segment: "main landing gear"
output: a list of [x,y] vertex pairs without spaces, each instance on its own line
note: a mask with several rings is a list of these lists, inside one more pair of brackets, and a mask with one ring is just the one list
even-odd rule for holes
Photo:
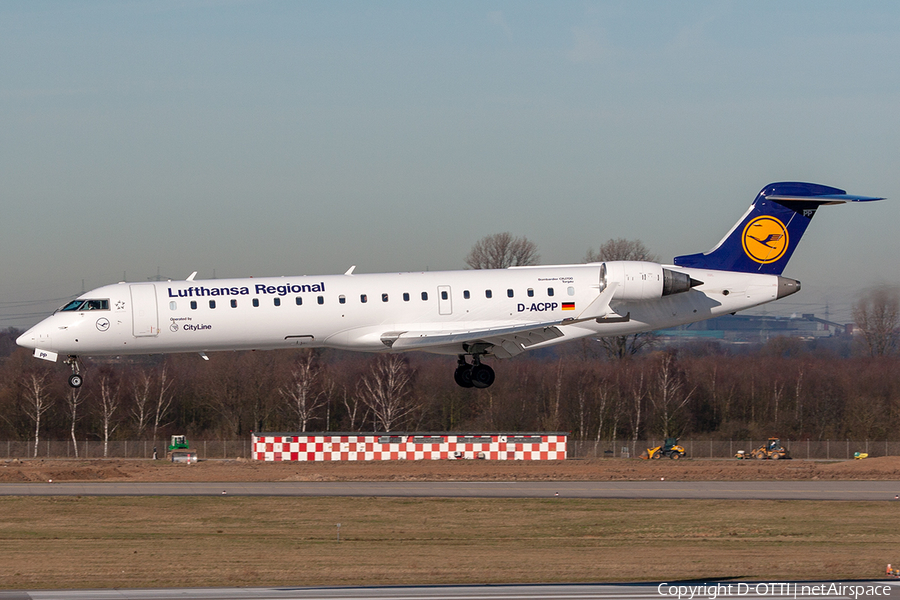
[[70,387],[75,388],[81,387],[83,383],[83,378],[80,372],[78,357],[70,354],[64,362],[70,365],[73,373],[69,376],[68,381]]
[[458,366],[454,374],[454,379],[459,386],[466,388],[487,388],[494,382],[495,374],[492,368],[480,362],[480,355],[476,354],[473,357],[473,363],[469,365],[466,361],[466,355],[459,355],[458,360]]

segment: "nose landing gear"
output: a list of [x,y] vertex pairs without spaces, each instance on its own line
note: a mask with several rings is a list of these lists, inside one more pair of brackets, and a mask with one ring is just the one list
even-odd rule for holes
[[495,381],[495,373],[491,367],[481,363],[479,354],[473,354],[473,364],[466,363],[466,355],[459,355],[457,368],[454,373],[454,379],[458,385],[465,388],[469,388],[473,387],[482,389],[490,386]]
[[75,388],[81,387],[83,383],[83,378],[80,372],[80,367],[78,357],[70,354],[64,362],[70,365],[73,373],[69,376],[68,381],[70,387]]

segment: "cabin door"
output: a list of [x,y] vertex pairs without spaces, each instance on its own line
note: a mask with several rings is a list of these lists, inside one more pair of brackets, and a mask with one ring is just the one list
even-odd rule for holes
[[151,283],[144,284],[131,284],[130,288],[132,303],[133,333],[135,337],[157,336],[159,332],[157,302],[155,284]]

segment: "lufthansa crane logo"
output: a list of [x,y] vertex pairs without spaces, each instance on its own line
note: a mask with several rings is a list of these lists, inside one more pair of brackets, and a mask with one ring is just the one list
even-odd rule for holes
[[761,216],[751,220],[745,227],[742,236],[743,249],[749,258],[758,263],[767,264],[777,261],[784,255],[788,247],[789,239],[788,232],[784,224],[777,218],[770,216]]

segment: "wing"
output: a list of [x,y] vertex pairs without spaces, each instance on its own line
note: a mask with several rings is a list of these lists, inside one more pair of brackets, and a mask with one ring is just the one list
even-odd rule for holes
[[460,346],[460,354],[479,345],[499,357],[507,358],[523,352],[528,346],[564,336],[558,327],[563,324],[562,320],[522,324],[513,326],[451,331],[411,331],[387,332],[381,336],[381,341],[393,350],[419,350],[444,346]]
[[461,353],[472,351],[480,346],[483,350],[501,358],[507,358],[522,353],[529,347],[535,344],[565,336],[560,327],[591,320],[623,321],[629,318],[616,315],[610,310],[609,304],[618,283],[610,283],[584,311],[576,317],[504,326],[457,330],[453,331],[418,331],[412,330],[385,332],[381,337],[382,343],[394,350],[419,350],[438,347],[459,346]]

